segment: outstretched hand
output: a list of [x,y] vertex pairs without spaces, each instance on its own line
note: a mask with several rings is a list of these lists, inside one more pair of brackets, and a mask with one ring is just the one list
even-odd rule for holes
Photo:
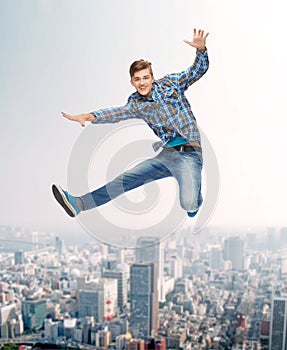
[[206,33],[204,36],[204,30],[199,29],[198,32],[194,27],[193,36],[193,40],[191,41],[185,40],[183,41],[191,46],[196,48],[200,51],[204,50],[205,48],[206,43],[206,39],[209,33]]
[[94,120],[96,118],[91,114],[86,114],[72,115],[62,112],[61,111],[62,116],[69,120],[78,122],[83,127],[85,126],[85,122]]

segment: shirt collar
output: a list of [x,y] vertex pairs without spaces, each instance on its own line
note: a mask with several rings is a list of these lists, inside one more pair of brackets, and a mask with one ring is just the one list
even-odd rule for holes
[[165,99],[165,98],[170,96],[173,94],[174,90],[172,87],[166,86],[160,86],[160,90],[159,88],[159,84],[155,81],[152,86],[152,94],[151,98],[146,98],[146,97],[141,95],[136,91],[136,98],[145,101],[154,101],[158,100],[160,95]]

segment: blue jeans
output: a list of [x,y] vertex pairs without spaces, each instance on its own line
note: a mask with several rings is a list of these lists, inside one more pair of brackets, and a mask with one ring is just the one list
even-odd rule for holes
[[102,187],[95,190],[80,197],[83,202],[84,210],[88,210],[102,205],[124,193],[140,186],[146,183],[172,176],[177,180],[179,187],[179,196],[181,207],[191,216],[195,215],[202,203],[201,186],[202,154],[194,151],[188,152],[181,152],[171,148],[164,148],[158,155],[153,158],[145,160],[129,170],[123,173],[107,184]]

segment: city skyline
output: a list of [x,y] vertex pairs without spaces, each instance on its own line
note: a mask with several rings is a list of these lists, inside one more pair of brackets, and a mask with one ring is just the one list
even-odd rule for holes
[[[11,252],[0,252],[0,341],[5,342],[48,342],[52,344],[66,344],[76,347],[82,344],[86,350],[93,346],[97,349],[108,348],[116,350],[130,350],[138,343],[151,349],[189,349],[193,346],[199,350],[212,346],[220,350],[229,348],[235,350],[239,345],[248,350],[261,350],[280,349],[286,338],[287,247],[287,231],[285,226],[279,233],[279,237],[274,237],[275,230],[269,227],[263,236],[258,233],[246,233],[242,239],[235,235],[227,235],[210,230],[203,236],[190,237],[186,232],[179,232],[163,242],[163,252],[158,258],[164,267],[163,300],[158,300],[159,286],[157,282],[158,263],[150,262],[155,257],[148,252],[116,248],[97,242],[69,244],[53,234],[46,235],[46,244],[40,244],[43,233],[31,232],[22,233],[21,239],[29,238],[34,245],[27,251],[18,248]],[[12,238],[20,233],[6,227],[6,235]],[[141,237],[146,244],[150,243],[150,237]]]

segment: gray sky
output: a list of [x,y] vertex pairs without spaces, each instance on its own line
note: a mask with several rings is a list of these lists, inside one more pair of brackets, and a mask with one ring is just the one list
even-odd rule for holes
[[[218,205],[210,223],[214,225],[275,226],[286,226],[287,169],[285,152],[287,148],[286,127],[286,72],[287,50],[284,44],[285,20],[284,2],[280,1],[180,0],[148,0],[143,3],[131,0],[80,1],[72,0],[0,0],[0,76],[1,136],[0,140],[1,168],[0,190],[1,196],[0,223],[42,229],[56,230],[60,228],[71,229],[75,227],[75,223],[67,218],[53,200],[50,189],[52,182],[67,185],[67,169],[72,147],[83,131],[81,127],[60,118],[60,111],[71,113],[87,112],[101,108],[125,104],[128,96],[133,90],[129,82],[128,70],[131,63],[138,58],[145,58],[152,62],[155,76],[159,78],[164,74],[184,70],[193,62],[195,50],[184,43],[182,39],[192,39],[193,27],[202,28],[210,32],[207,42],[210,60],[210,69],[202,80],[189,89],[187,95],[200,126],[212,144],[219,162],[221,187]],[[150,137],[150,130],[142,126],[142,138]]]

